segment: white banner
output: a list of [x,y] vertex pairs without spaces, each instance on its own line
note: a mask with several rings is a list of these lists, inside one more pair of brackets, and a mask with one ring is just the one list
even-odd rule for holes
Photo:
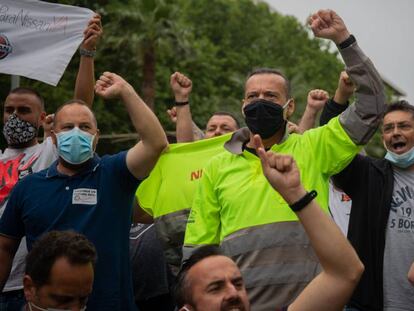
[[56,86],[77,49],[83,39],[83,32],[94,12],[85,8],[49,3],[36,0],[0,0],[0,73],[4,73],[23,76],[41,81]]

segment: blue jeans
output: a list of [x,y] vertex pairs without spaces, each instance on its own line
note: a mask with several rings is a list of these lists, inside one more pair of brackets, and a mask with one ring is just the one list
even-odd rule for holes
[[21,311],[23,308],[26,302],[23,290],[14,290],[16,291],[12,291],[0,293],[0,311]]

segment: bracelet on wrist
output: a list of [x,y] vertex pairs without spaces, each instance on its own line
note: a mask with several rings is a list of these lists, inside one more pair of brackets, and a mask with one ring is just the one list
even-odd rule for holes
[[308,205],[317,195],[317,193],[315,190],[311,190],[313,191],[308,192],[300,199],[294,203],[289,205],[292,211],[297,212],[298,212]]
[[175,106],[184,106],[189,104],[189,101],[181,102],[179,102],[175,101]]
[[337,45],[339,49],[344,49],[350,46],[356,42],[356,38],[351,34],[347,39]]
[[96,52],[96,50],[88,50],[83,48],[79,48],[79,54],[82,56],[89,57],[93,58],[95,56]]

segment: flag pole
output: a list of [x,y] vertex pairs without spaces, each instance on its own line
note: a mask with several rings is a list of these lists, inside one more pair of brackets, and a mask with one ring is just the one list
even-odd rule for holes
[[11,90],[12,90],[20,86],[20,76],[16,75],[11,75]]

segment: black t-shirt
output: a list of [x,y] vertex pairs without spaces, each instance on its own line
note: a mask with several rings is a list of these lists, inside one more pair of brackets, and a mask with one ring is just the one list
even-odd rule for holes
[[130,255],[134,293],[136,301],[145,300],[161,295],[168,294],[174,278],[165,260],[162,246],[157,238],[155,228],[153,224],[136,224],[131,227],[130,234]]

